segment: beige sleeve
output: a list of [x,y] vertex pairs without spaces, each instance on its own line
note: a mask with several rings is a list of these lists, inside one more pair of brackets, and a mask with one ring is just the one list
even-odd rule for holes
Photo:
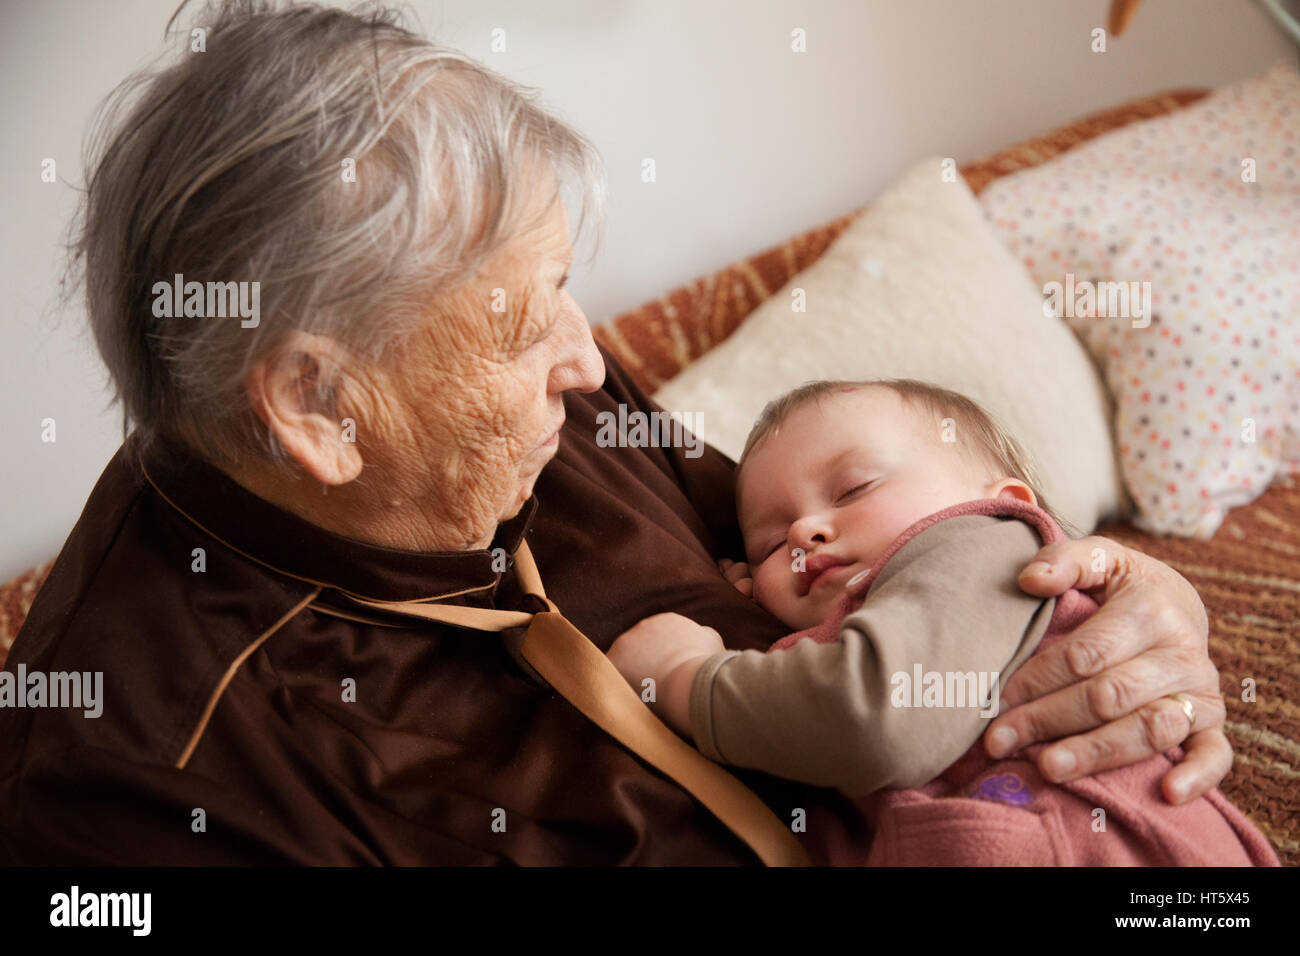
[[1056,601],[1024,594],[1016,583],[1020,570],[1042,546],[1032,528],[1020,520],[968,514],[938,522],[911,540],[885,566],[860,609],[845,619],[838,643],[804,641],[780,652],[725,651],[708,658],[691,685],[690,722],[697,747],[711,759],[859,796],[884,787],[917,787],[941,773],[977,740],[992,716],[979,698],[981,673],[985,689],[1004,682],[1036,648],[1046,630]]

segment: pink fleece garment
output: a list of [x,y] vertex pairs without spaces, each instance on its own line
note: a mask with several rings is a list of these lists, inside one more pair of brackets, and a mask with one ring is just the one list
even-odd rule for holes
[[[1051,784],[1040,775],[1034,761],[1047,744],[1036,744],[1007,759],[995,760],[985,755],[982,738],[940,776],[919,789],[879,791],[856,800],[875,833],[868,851],[829,814],[810,814],[807,845],[816,862],[833,865],[1132,866],[1281,866],[1265,836],[1217,790],[1179,807],[1167,803],[1160,790],[1161,779],[1184,755],[1179,746],[1141,762],[1063,784]],[[967,513],[1017,517],[1034,527],[1045,545],[1065,538],[1057,524],[1039,507],[1013,499],[981,499],[949,507],[916,522],[891,543],[864,578],[854,583],[822,624],[780,639],[769,650],[782,650],[801,640],[838,641],[843,619],[859,607],[882,568],[905,543],[936,522]],[[1099,608],[1093,599],[1075,588],[1058,597],[1047,631],[1035,653],[1067,634]]]

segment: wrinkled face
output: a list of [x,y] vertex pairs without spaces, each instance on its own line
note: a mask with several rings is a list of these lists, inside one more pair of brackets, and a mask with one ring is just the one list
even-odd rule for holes
[[754,577],[754,599],[797,631],[821,623],[833,608],[849,579],[869,568],[892,541],[916,521],[946,507],[985,496],[989,480],[960,455],[957,444],[943,441],[939,422],[931,422],[888,387],[861,387],[830,395],[799,408],[753,450],[739,476],[737,492],[747,555]]
[[538,473],[557,452],[565,414],[561,394],[569,389],[591,392],[602,384],[606,372],[583,311],[563,286],[573,255],[565,206],[557,200],[542,227],[518,237],[466,287],[454,294],[445,309],[451,317],[434,321],[413,338],[375,391],[383,396],[376,417],[382,424],[388,479],[395,477],[393,505],[413,501],[433,523],[454,531],[455,550],[485,547],[498,523],[516,514],[531,494]]

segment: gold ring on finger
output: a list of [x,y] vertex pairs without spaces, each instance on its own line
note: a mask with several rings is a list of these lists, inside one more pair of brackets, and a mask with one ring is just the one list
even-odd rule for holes
[[1178,702],[1189,722],[1189,732],[1194,727],[1196,718],[1196,712],[1194,704],[1186,694],[1178,693],[1166,695],[1166,696]]

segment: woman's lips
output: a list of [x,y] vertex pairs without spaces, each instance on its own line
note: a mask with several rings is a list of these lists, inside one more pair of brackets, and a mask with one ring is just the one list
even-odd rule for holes
[[559,436],[564,424],[564,419],[563,418],[549,435],[538,447],[541,448],[550,448],[558,445],[559,440]]
[[814,588],[832,579],[838,572],[852,567],[854,563],[850,560],[826,555],[815,554],[807,559],[803,573],[799,577],[797,586],[800,596],[805,596]]

